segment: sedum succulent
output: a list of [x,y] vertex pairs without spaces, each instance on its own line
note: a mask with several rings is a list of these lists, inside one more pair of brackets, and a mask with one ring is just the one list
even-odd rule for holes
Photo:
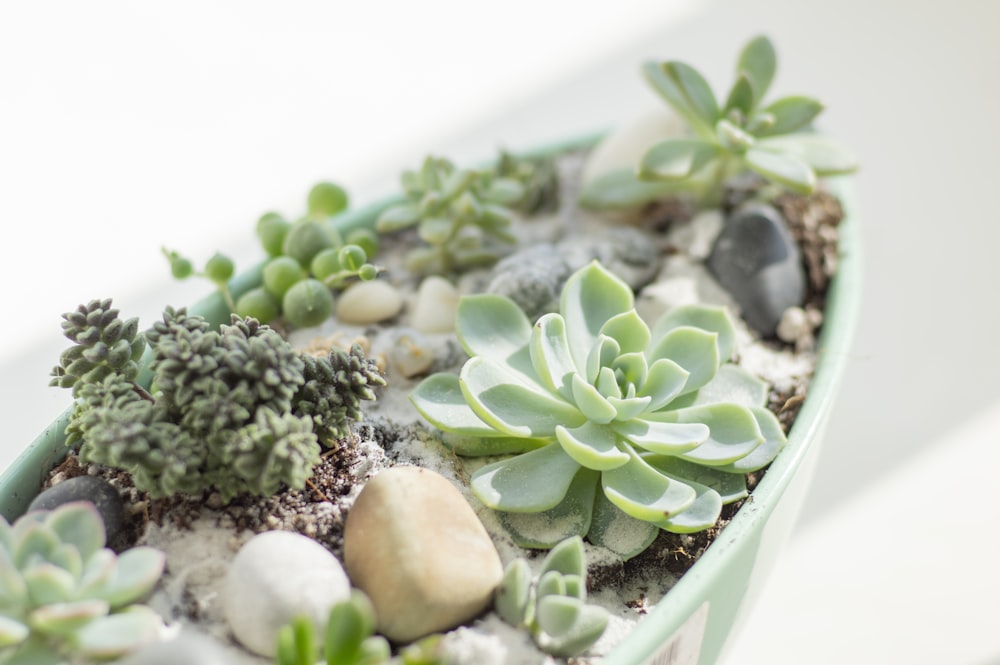
[[374,387],[387,385],[384,377],[380,374],[374,361],[366,357],[361,347],[354,343],[348,353],[335,348],[326,359],[303,355],[303,375],[305,382],[294,398],[294,412],[298,415],[307,416],[312,419],[314,431],[325,443],[332,443],[350,434],[348,420],[359,420],[363,417],[360,409],[362,400],[375,400]]
[[511,625],[529,630],[538,647],[556,657],[570,657],[580,654],[596,642],[604,632],[609,618],[606,610],[598,606],[587,605],[586,566],[582,538],[575,536],[558,543],[544,559],[538,579],[533,581],[530,566],[524,558],[514,559],[507,567],[495,598],[495,609],[500,618]]
[[477,295],[461,299],[455,330],[469,357],[459,375],[440,373],[426,379],[411,393],[411,401],[428,421],[447,433],[445,440],[460,456],[506,455],[472,473],[471,490],[484,504],[496,511],[519,545],[548,548],[564,538],[579,534],[628,558],[648,547],[660,529],[684,534],[714,526],[723,504],[746,496],[745,473],[767,466],[786,441],[776,417],[764,407],[767,389],[761,381],[727,362],[734,352],[736,333],[722,308],[691,306],[668,311],[651,329],[637,316],[632,289],[595,261],[572,275],[561,293],[560,312],[543,315],[533,326],[513,302],[503,296]]
[[23,516],[12,525],[0,516],[0,661],[12,665],[43,665],[113,660],[158,637],[163,621],[148,607],[132,604],[152,591],[163,570],[165,559],[163,552],[147,547],[136,547],[118,555],[105,547],[105,529],[97,510],[88,502],[67,503],[52,511],[34,511]]

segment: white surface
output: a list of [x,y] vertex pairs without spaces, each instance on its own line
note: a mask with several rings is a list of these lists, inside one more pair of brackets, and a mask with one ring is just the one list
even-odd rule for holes
[[[67,404],[68,396],[43,384],[59,350],[58,313],[88,298],[113,295],[124,311],[148,321],[167,303],[188,303],[206,291],[204,284],[170,284],[157,250],[165,242],[203,261],[216,248],[231,249],[244,266],[254,255],[249,227],[260,212],[273,207],[294,215],[308,186],[321,177],[341,180],[363,201],[388,188],[398,172],[431,150],[466,162],[490,154],[499,144],[516,148],[615,124],[656,101],[636,72],[641,60],[676,58],[696,63],[718,87],[727,84],[738,47],[753,33],[768,32],[779,48],[778,93],[819,93],[829,106],[821,124],[854,147],[864,166],[857,178],[865,239],[866,292],[858,338],[801,526],[729,665],[839,662],[980,665],[999,659],[994,555],[1000,545],[987,470],[998,433],[997,286],[1000,282],[996,187],[1000,134],[997,128],[1000,3],[971,0],[924,4],[903,0],[843,0],[825,3],[778,0],[547,2],[468,3],[440,0],[428,3],[239,3],[8,3],[0,6],[0,208],[7,217],[7,257],[0,263],[10,327],[0,334],[0,411],[8,428],[0,450],[1,466]],[[950,533],[955,547],[973,546],[957,568],[945,567],[937,532]],[[862,532],[882,535],[864,567],[858,543]],[[982,516],[983,531],[961,530],[962,510]],[[890,516],[903,518],[891,532],[875,529]],[[124,282],[111,268],[127,260],[130,278]],[[69,256],[87,257],[83,268],[68,265]],[[783,635],[787,626],[811,637]]]

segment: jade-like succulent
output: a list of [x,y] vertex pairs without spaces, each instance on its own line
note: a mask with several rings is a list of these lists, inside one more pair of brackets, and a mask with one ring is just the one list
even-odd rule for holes
[[279,631],[276,652],[276,665],[444,665],[439,650],[439,636],[434,635],[401,649],[398,658],[392,658],[389,644],[385,638],[375,634],[375,613],[371,602],[363,592],[353,589],[349,598],[334,605],[329,616],[322,645],[317,644],[312,621],[306,617],[298,617]]
[[494,263],[499,257],[504,246],[510,246],[517,241],[508,229],[512,220],[510,208],[520,202],[524,195],[524,188],[515,178],[495,177],[487,172],[458,169],[447,159],[428,157],[419,171],[406,171],[401,178],[407,201],[384,210],[376,222],[378,232],[392,232],[416,226],[420,238],[427,244],[413,249],[408,257],[408,267],[415,272],[426,274],[449,274]]
[[678,61],[648,62],[642,67],[646,80],[686,122],[692,135],[666,139],[650,147],[638,164],[637,178],[621,173],[608,174],[591,185],[581,198],[590,205],[600,207],[604,198],[621,198],[624,191],[636,197],[635,204],[645,203],[644,198],[660,195],[665,191],[693,191],[702,195],[705,203],[715,205],[721,200],[725,183],[732,176],[749,171],[800,194],[812,193],[819,177],[849,173],[857,169],[856,159],[838,143],[813,131],[811,123],[825,107],[816,99],[804,96],[787,96],[765,103],[765,98],[775,74],[777,58],[774,47],[767,37],[757,36],[744,47],[737,62],[736,79],[724,100],[715,96],[705,78],[691,66]]
[[152,590],[163,571],[165,560],[163,552],[147,547],[136,547],[118,555],[105,547],[105,529],[97,510],[88,502],[67,503],[52,511],[33,511],[21,517],[12,525],[0,516],[0,661],[12,665],[55,665],[69,662],[113,660],[158,637],[163,621],[148,607],[134,604]]
[[439,373],[424,380],[411,394],[411,401],[429,422],[447,433],[444,442],[465,456],[509,455],[474,471],[470,489],[485,505],[498,511],[501,521],[522,546],[547,548],[567,537],[580,534],[628,559],[648,547],[660,529],[682,533],[704,530],[715,524],[723,504],[746,496],[745,474],[769,464],[786,441],[777,419],[764,405],[767,391],[763,382],[728,362],[735,350],[735,331],[724,309],[691,305],[670,310],[650,329],[635,311],[633,290],[595,261],[572,275],[561,293],[560,312],[543,315],[533,326],[509,298],[485,294],[462,298],[456,320],[456,335],[470,357],[459,374]]
[[595,643],[603,634],[609,619],[607,612],[601,606],[587,605],[586,566],[582,538],[574,536],[559,543],[546,555],[537,581],[533,581],[530,566],[524,558],[514,559],[506,568],[501,584],[496,593],[494,608],[501,619],[509,624],[529,631],[540,649],[556,657],[568,657],[579,655]]
[[551,157],[525,157],[516,155],[502,150],[495,169],[495,175],[500,178],[512,179],[522,185],[523,193],[520,200],[511,207],[529,215],[556,210],[559,203],[559,180],[555,160]]

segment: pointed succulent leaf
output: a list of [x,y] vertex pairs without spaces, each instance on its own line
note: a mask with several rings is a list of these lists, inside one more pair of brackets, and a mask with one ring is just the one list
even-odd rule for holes
[[625,560],[632,558],[647,549],[659,532],[659,528],[650,522],[631,517],[609,501],[603,492],[597,492],[595,497],[591,527],[587,534],[588,541],[595,545],[606,548]]
[[356,662],[359,658],[362,642],[375,631],[375,612],[369,599],[361,592],[355,590],[351,592],[350,598],[335,604],[331,610],[327,623],[324,641],[324,657],[327,663],[348,665]]
[[617,341],[610,337],[599,334],[595,342],[587,355],[585,367],[585,382],[592,384],[596,384],[602,369],[610,366],[620,354],[621,350]]
[[551,439],[507,436],[495,436],[495,429],[490,436],[468,436],[460,434],[453,434],[446,432],[442,440],[445,446],[456,454],[465,457],[479,457],[518,454],[537,449],[552,443]]
[[32,610],[28,615],[28,622],[32,629],[45,633],[65,636],[90,623],[97,618],[108,614],[110,607],[106,601],[94,599],[63,603],[56,603],[43,606]]
[[643,413],[648,410],[652,402],[652,398],[648,396],[624,398],[607,397],[607,401],[616,411],[616,420],[621,421],[627,421],[637,418]]
[[771,411],[763,407],[754,407],[750,409],[756,421],[764,438],[763,442],[747,455],[727,465],[722,465],[717,469],[738,474],[743,474],[758,470],[770,464],[781,450],[787,443],[787,439],[777,418]]
[[605,424],[611,422],[618,414],[614,408],[595,386],[587,382],[578,374],[572,374],[571,383],[573,398],[579,413],[592,423]]
[[616,341],[622,354],[639,353],[646,349],[650,341],[650,330],[634,308],[609,318],[600,329],[599,334],[612,338]]
[[718,334],[694,327],[678,327],[667,332],[649,351],[650,359],[655,361],[664,357],[672,360],[682,367],[689,375],[680,394],[682,395],[699,389],[713,378],[720,364],[718,349]]
[[757,144],[758,149],[781,154],[785,156],[799,159],[810,167],[817,176],[839,175],[854,172],[858,167],[858,162],[855,156],[837,142],[827,137],[808,133],[785,135],[764,139]]
[[141,606],[134,606],[127,611],[101,618],[89,623],[71,636],[71,642],[75,652],[86,658],[98,660],[116,659],[156,640],[163,626],[161,619],[149,608]]
[[709,426],[698,422],[685,423],[663,422],[639,418],[634,420],[614,424],[613,429],[621,437],[633,445],[643,449],[662,454],[674,455],[692,450],[703,444],[710,436]]
[[14,555],[14,562],[21,570],[33,562],[47,559],[48,553],[59,545],[58,536],[44,524],[32,523],[25,527],[22,532],[18,534],[19,537]]
[[151,547],[134,547],[122,553],[118,558],[114,573],[101,591],[103,597],[116,609],[137,600],[149,593],[157,583],[163,571],[166,558],[164,553]]
[[472,491],[486,506],[498,510],[512,512],[536,512],[552,508],[561,502],[581,466],[564,453],[560,445],[549,445],[542,448],[498,461],[483,467],[473,473],[470,483]]
[[510,625],[517,627],[527,624],[525,620],[528,606],[531,596],[532,572],[526,560],[522,558],[516,558],[506,567],[501,583],[496,592],[494,608],[500,618]]
[[[608,366],[600,367],[594,387],[602,397],[609,398],[613,397],[621,399],[623,395],[621,388],[619,385],[615,369]],[[617,363],[621,356],[613,361]]]
[[582,468],[577,473],[562,500],[553,508],[538,512],[526,512],[522,513],[504,512],[497,513],[501,525],[509,532],[516,545],[525,548],[551,548],[568,538],[581,537],[587,533],[591,526],[593,508],[599,480],[599,472]]
[[585,555],[582,538],[578,537],[572,537],[564,540],[547,554],[543,561],[541,570],[542,574],[553,571],[567,576],[571,575],[583,579],[586,575]]
[[672,409],[720,403],[733,403],[750,408],[763,406],[766,402],[768,391],[767,384],[741,367],[727,363],[721,366],[711,381],[697,391],[686,395],[670,403]]
[[566,586],[564,576],[557,571],[545,571],[540,574],[536,590],[537,599],[540,600],[548,596],[564,596],[566,593]]
[[78,599],[95,599],[100,597],[101,590],[105,587],[115,573],[117,557],[110,549],[104,549],[97,552],[86,561],[77,590]]
[[703,406],[689,407],[673,411],[659,412],[648,417],[654,417],[661,422],[686,423],[690,424],[702,423],[708,426],[710,433],[709,438],[696,448],[679,455],[683,458],[701,464],[712,466],[720,466],[729,464],[747,455],[764,441],[764,437],[751,411],[739,405],[722,403]]
[[43,562],[28,567],[22,571],[23,577],[28,589],[29,598],[33,606],[40,606],[71,601],[76,584],[76,578],[70,572],[50,563]]
[[79,551],[74,545],[67,543],[62,543],[52,550],[49,555],[49,561],[70,573],[75,581],[80,579],[82,575],[84,567],[84,563]]
[[824,110],[824,106],[817,100],[809,97],[801,96],[789,96],[776,100],[761,110],[774,118],[773,124],[768,127],[757,132],[758,137],[785,135],[803,128],[807,126]]
[[587,597],[586,582],[585,577],[569,574],[563,576],[566,587],[566,595],[575,597],[584,602]]
[[530,351],[533,366],[543,385],[552,392],[560,394],[564,399],[570,399],[572,395],[571,377],[579,371],[573,360],[566,333],[565,322],[561,315],[554,313],[549,313],[542,316],[533,327],[530,344]]
[[556,437],[566,454],[582,466],[596,470],[603,470],[615,468],[628,462],[629,456],[618,447],[618,436],[614,430],[606,426],[589,421],[579,427],[570,429],[560,426],[556,427]]
[[19,570],[15,565],[6,549],[0,549],[0,598],[3,604],[10,606],[25,606],[28,602],[28,588]]
[[788,152],[777,152],[770,149],[778,147],[773,145],[763,147],[759,146],[749,149],[745,154],[744,158],[748,167],[766,178],[786,187],[796,193],[805,195],[813,192],[816,185],[816,174],[805,160]]
[[481,356],[506,363],[510,357],[529,345],[532,333],[532,327],[524,313],[512,300],[503,296],[488,294],[478,294],[464,297],[459,301],[456,318],[456,334],[465,351],[472,357]]
[[675,362],[668,358],[658,358],[650,366],[645,381],[637,395],[641,397],[651,397],[646,411],[656,411],[672,401],[680,394],[690,377],[690,373]]
[[664,315],[659,318],[653,327],[651,334],[653,340],[658,341],[667,333],[673,329],[685,326],[690,326],[718,334],[717,341],[720,361],[724,362],[731,359],[736,349],[736,332],[732,320],[724,307],[705,305],[685,305],[670,309]]
[[586,605],[581,608],[577,619],[571,628],[558,637],[550,636],[541,645],[546,652],[557,657],[569,657],[582,653],[596,642],[603,634],[608,624],[609,616],[604,608],[593,605]]
[[572,356],[577,367],[586,367],[588,355],[597,341],[602,327],[612,317],[632,309],[635,295],[627,284],[595,261],[574,273],[567,281],[561,293],[560,311],[565,320],[568,339]]
[[15,619],[0,615],[0,649],[18,644],[24,641],[30,633],[29,627]]
[[45,524],[52,529],[61,542],[75,546],[79,551],[82,558],[86,560],[105,545],[105,526],[99,513],[92,503],[83,501],[65,504],[50,512],[45,520]]
[[758,36],[750,41],[743,49],[738,59],[737,72],[745,74],[749,80],[754,93],[755,105],[759,105],[767,93],[775,74],[777,63],[777,57],[773,45],[766,36]]
[[714,143],[700,139],[672,138],[660,141],[647,150],[642,157],[639,166],[639,177],[644,179],[669,181],[685,179],[702,169],[720,154],[719,147]]
[[656,522],[657,527],[674,533],[691,533],[705,530],[714,525],[720,516],[723,503],[719,494],[715,491],[705,486],[687,479],[677,479],[692,487],[696,494],[696,498],[690,506],[680,513]]
[[631,458],[628,464],[602,473],[601,481],[605,494],[610,501],[626,513],[638,519],[655,522],[685,510],[695,500],[695,492],[690,486],[667,477],[642,460],[636,453],[630,453]]
[[704,485],[719,494],[723,504],[728,504],[746,497],[748,493],[745,474],[731,471],[725,467],[711,467],[693,463],[675,456],[655,455],[644,455],[644,459],[654,467],[672,477],[681,478],[694,484]]
[[411,392],[409,397],[417,411],[433,425],[447,432],[451,432],[470,437],[492,437],[497,434],[496,430],[483,421],[468,404],[462,392],[458,375],[439,373],[426,378]]
[[706,121],[698,109],[691,102],[680,83],[673,74],[669,62],[648,62],[643,65],[642,71],[645,78],[651,86],[691,127],[696,134],[703,136],[711,132],[711,128],[715,118]]
[[[648,363],[644,353],[646,346],[642,346],[638,351],[623,353],[614,360],[611,365],[611,369],[613,369],[612,376],[616,376],[614,372],[619,372],[625,385],[631,384],[633,387],[638,388],[644,385],[648,374]],[[630,395],[621,395],[624,397],[630,397]]]
[[744,118],[749,117],[753,111],[756,101],[752,85],[749,76],[746,72],[739,72],[726,100],[723,111],[724,115],[734,110],[739,112]]
[[540,595],[537,604],[537,612],[536,619],[541,630],[548,635],[557,638],[568,632],[577,620],[584,605],[579,598],[565,595],[553,595]]
[[635,169],[630,168],[611,171],[595,178],[584,185],[580,194],[579,201],[584,208],[598,210],[632,209],[652,201],[661,200],[686,188],[686,181],[672,180],[643,180],[639,178]]

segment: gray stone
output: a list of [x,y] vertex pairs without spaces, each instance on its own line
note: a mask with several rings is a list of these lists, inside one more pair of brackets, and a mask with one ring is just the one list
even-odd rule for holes
[[717,239],[707,263],[709,269],[719,282],[733,297],[741,309],[741,315],[748,325],[765,337],[773,336],[785,309],[803,304],[806,292],[806,279],[799,248],[778,211],[771,206],[755,203],[741,207],[733,214]]
[[95,506],[104,523],[108,542],[112,541],[121,531],[124,521],[124,507],[118,490],[108,482],[100,478],[89,476],[77,476],[63,481],[41,492],[29,505],[28,510],[52,510],[64,504],[76,501],[89,501]]
[[571,274],[596,259],[606,268],[629,284],[635,290],[640,289],[654,279],[660,267],[661,255],[658,239],[648,232],[641,229],[625,225],[614,225],[571,237],[561,242],[557,247],[558,253],[569,266]]
[[509,297],[525,312],[532,323],[544,314],[558,310],[561,290],[563,285],[572,272],[565,260],[557,253],[556,248],[549,244],[538,244],[519,251],[506,257],[495,266],[485,292]]
[[460,491],[442,476],[426,468],[411,466],[399,466],[384,470],[368,481],[349,512],[344,533],[344,562],[353,584],[367,594],[375,607],[379,632],[394,641],[409,642],[429,634],[449,629],[476,617],[488,608],[503,574],[501,560],[486,530]]
[[234,661],[219,644],[216,640],[208,636],[189,630],[182,630],[176,637],[145,647],[122,660],[116,662],[121,665],[235,665]]

